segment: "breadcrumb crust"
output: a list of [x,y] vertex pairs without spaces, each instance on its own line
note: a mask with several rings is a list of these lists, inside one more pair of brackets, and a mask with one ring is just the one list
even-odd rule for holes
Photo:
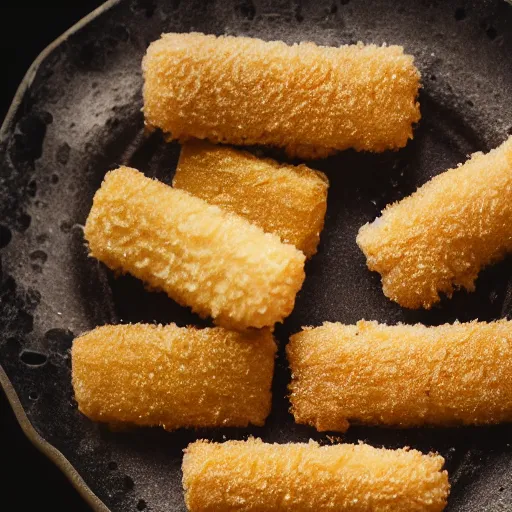
[[449,491],[448,474],[441,470],[445,460],[439,455],[424,455],[415,450],[402,449],[398,450],[377,449],[364,444],[355,445],[345,444],[321,446],[314,442],[295,444],[267,444],[258,439],[250,439],[246,441],[230,441],[218,444],[202,440],[191,443],[185,451],[182,468],[186,504],[190,512],[266,512],[271,511],[292,512],[321,512],[326,511],[369,512],[438,512],[444,509]]
[[256,38],[206,35],[199,33],[178,34],[169,32],[150,45],[142,65],[144,77],[144,113],[147,126],[161,129],[173,139],[184,141],[191,137],[241,145],[261,144],[284,147],[290,155],[306,158],[324,157],[335,151],[349,148],[378,152],[403,147],[412,136],[412,125],[420,120],[419,105],[416,100],[420,83],[420,75],[413,63],[413,57],[405,54],[400,46],[350,45],[338,47],[325,47],[306,42],[289,46],[280,41],[266,42]]
[[445,426],[500,423],[512,420],[512,321],[500,320],[492,323],[478,322],[447,324],[434,327],[401,324],[390,326],[362,320],[353,326],[327,322],[316,328],[307,328],[291,337],[286,350],[292,374],[290,389],[291,410],[296,422],[311,425],[322,431],[345,431],[350,423],[410,427],[426,425]]
[[247,152],[237,150],[224,146],[217,146],[201,141],[195,141],[182,147],[173,185],[223,209],[239,215],[261,228],[266,232],[276,234],[285,243],[293,244],[309,258],[316,253],[324,223],[327,204],[328,179],[323,173],[311,169],[304,165],[295,166],[279,163],[273,160],[258,158]]
[[389,205],[374,222],[362,226],[357,237],[357,243],[366,256],[368,268],[381,274],[384,295],[404,307],[416,309],[422,307],[428,309],[440,300],[440,294],[452,295],[453,291],[462,288],[474,292],[476,278],[482,268],[501,259],[512,250],[512,136],[502,145],[486,154],[476,153],[464,164],[435,177],[410,196],[396,203]]
[[79,410],[94,421],[145,426],[161,426],[168,430],[184,427],[245,427],[250,424],[262,426],[271,410],[271,386],[276,348],[272,335],[268,329],[243,333],[217,328],[196,329],[191,327],[180,328],[173,324],[165,326],[159,325],[135,324],[99,327],[75,339],[72,348],[72,381]]

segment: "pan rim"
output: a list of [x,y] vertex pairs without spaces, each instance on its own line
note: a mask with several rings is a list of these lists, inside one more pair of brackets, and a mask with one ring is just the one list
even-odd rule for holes
[[[59,468],[87,504],[96,512],[110,512],[110,510],[90,488],[83,479],[75,468],[61,452],[38,433],[28,418],[11,381],[0,363],[0,384],[14,413],[16,419],[26,437],[37,449]],[[33,82],[42,63],[50,56],[52,52],[66,41],[69,37],[83,28],[91,22],[120,2],[122,0],[108,0],[97,8],[82,18],[42,50],[29,67],[18,87],[0,129],[0,144],[6,140],[13,119],[23,99]]]

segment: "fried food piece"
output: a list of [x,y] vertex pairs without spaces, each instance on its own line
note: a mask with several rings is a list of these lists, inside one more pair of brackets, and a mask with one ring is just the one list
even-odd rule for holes
[[337,47],[324,47],[311,43],[289,45],[279,41],[269,42],[247,37],[216,36],[197,33],[180,34],[170,33],[150,45],[142,64],[144,79],[144,113],[147,126],[162,129],[170,138],[182,141],[193,138],[244,145],[258,144],[284,147],[289,154],[305,158],[323,157],[335,151],[349,148],[378,152],[403,147],[412,136],[412,124],[421,119],[417,99],[420,75],[413,63],[413,57],[403,53],[403,48],[398,46],[353,45]]
[[278,235],[284,243],[293,244],[309,258],[316,252],[324,222],[327,203],[328,180],[325,174],[311,169],[304,165],[295,166],[282,164],[270,159],[260,159],[247,152],[235,150],[225,146],[216,146],[206,142],[197,141],[183,145],[173,185],[225,210],[238,214],[261,228],[266,232]]
[[498,423],[512,420],[512,321],[501,320],[491,323],[479,322],[447,324],[435,327],[427,327],[419,324],[390,326],[373,322],[361,321],[354,325],[327,323],[317,328],[308,328],[290,338],[287,353],[292,373],[290,388],[291,410],[297,423],[312,425],[320,431],[345,431],[350,423],[407,427],[426,425],[443,426]]
[[424,455],[415,450],[401,449],[397,450],[377,449],[364,444],[355,445],[347,444],[320,446],[315,442],[291,444],[267,444],[258,439],[251,438],[247,441],[230,441],[218,444],[202,440],[191,443],[185,451],[182,468],[186,504],[190,512],[267,512],[271,511],[308,512],[336,511],[359,512],[436,512],[444,509],[449,491],[448,474],[441,470],[445,460],[439,455]]
[[474,292],[474,282],[482,268],[503,258],[506,253],[512,251],[512,137],[499,147],[486,154],[476,153],[465,164],[435,177],[410,196],[397,203],[388,206],[375,221],[362,227],[359,232],[357,242],[367,258],[368,269],[381,273],[384,294],[404,307],[416,309],[422,307],[428,309],[440,300],[440,292],[450,297],[455,289],[462,288]]
[[130,273],[156,289],[162,290],[179,303],[190,307],[202,316],[211,315],[215,322],[224,327],[238,329],[269,326],[281,321],[292,311],[296,295],[304,279],[304,255],[293,246],[282,243],[276,235],[266,233],[241,217],[225,212],[185,192],[148,178],[134,169],[123,167],[107,174],[101,187],[97,192],[85,228],[85,237],[88,242],[91,255],[104,263],[111,269]]
[[241,333],[220,328],[180,328],[173,324],[165,326],[159,325],[136,324],[99,327],[75,339],[72,349],[72,381],[79,410],[94,421],[132,424],[144,426],[161,426],[168,430],[184,427],[213,427],[263,425],[271,407],[271,386],[276,348],[272,335],[268,329]]

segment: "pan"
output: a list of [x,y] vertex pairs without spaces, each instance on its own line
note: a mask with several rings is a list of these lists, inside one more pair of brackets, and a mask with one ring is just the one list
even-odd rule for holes
[[[30,439],[63,470],[95,510],[184,511],[180,468],[183,448],[198,437],[220,441],[258,436],[269,442],[305,441],[311,438],[326,444],[329,435],[295,424],[288,411],[287,384],[290,377],[283,349],[288,336],[306,325],[318,325],[325,321],[355,322],[361,319],[434,325],[446,322],[495,319],[512,314],[511,258],[481,272],[475,293],[460,292],[430,311],[406,311],[384,297],[378,275],[370,273],[354,240],[359,227],[376,216],[386,204],[401,199],[438,173],[466,159],[467,154],[496,147],[512,132],[512,6],[502,0],[375,0],[370,3],[359,0],[128,0],[107,2],[45,50],[28,72],[0,132],[0,380],[21,424]],[[403,150],[375,155],[348,151],[309,164],[327,174],[331,183],[326,223],[318,253],[306,266],[307,277],[291,316],[275,331],[280,344],[273,389],[273,408],[265,428],[165,432],[157,428],[113,432],[78,413],[70,382],[70,349],[74,336],[104,323],[151,322],[204,325],[197,317],[162,294],[149,292],[131,276],[117,277],[88,256],[82,229],[95,192],[107,171],[123,163],[170,184],[179,154],[179,144],[167,144],[159,133],[145,134],[141,109],[141,59],[149,43],[169,31],[243,35],[290,43],[309,40],[326,46],[357,42],[399,44],[414,56],[422,75],[421,106],[423,114],[412,141]],[[512,511],[512,426],[501,427],[403,430],[353,426],[342,440],[395,448],[403,445],[444,455],[452,487],[448,511]],[[263,148],[249,148],[255,153],[285,160],[285,154]]]

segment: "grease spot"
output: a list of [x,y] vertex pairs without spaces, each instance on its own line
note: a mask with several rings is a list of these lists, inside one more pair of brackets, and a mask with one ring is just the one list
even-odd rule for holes
[[27,349],[26,349],[21,352],[20,357],[21,361],[25,364],[30,367],[41,367],[46,363],[48,358],[46,354],[39,352]]
[[31,253],[30,254],[30,260],[35,263],[44,264],[47,260],[48,256],[47,256],[46,252],[45,252],[41,250],[36,250]]
[[118,469],[118,466],[116,462],[114,461],[112,461],[108,463],[108,469],[113,471]]
[[36,239],[37,243],[42,244],[46,243],[48,241],[49,237],[47,234],[43,233],[44,234],[37,235]]

